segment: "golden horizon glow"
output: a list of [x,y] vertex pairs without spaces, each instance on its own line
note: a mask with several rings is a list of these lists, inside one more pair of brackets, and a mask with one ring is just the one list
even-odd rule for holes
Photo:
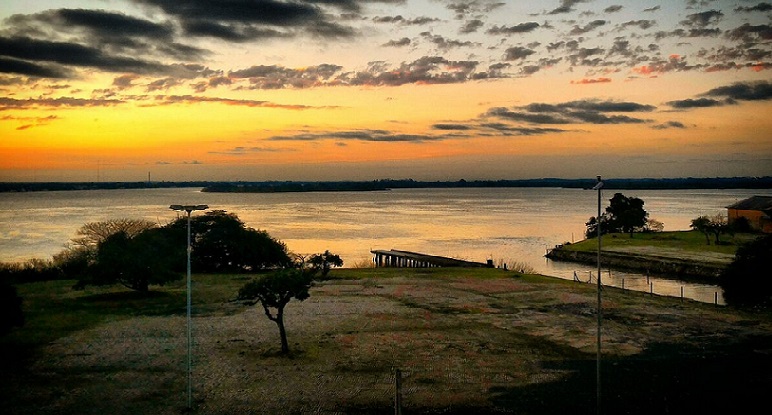
[[[418,0],[403,4],[357,3],[356,20],[333,4],[308,3],[312,21],[263,22],[243,16],[230,17],[244,26],[229,26],[200,9],[198,18],[237,31],[228,36],[252,36],[267,28],[285,33],[274,38],[232,41],[225,35],[185,33],[186,15],[171,8],[142,9],[130,1],[115,1],[93,10],[91,1],[53,1],[33,6],[13,0],[0,10],[3,20],[1,42],[14,47],[0,52],[0,181],[51,180],[92,180],[95,170],[113,171],[113,178],[130,180],[153,169],[160,180],[202,179],[288,179],[369,178],[393,170],[401,176],[444,177],[450,173],[471,178],[522,178],[565,175],[593,176],[600,161],[607,173],[618,177],[650,177],[652,165],[664,166],[654,172],[664,176],[737,175],[772,175],[772,99],[770,77],[772,45],[758,33],[770,25],[765,13],[719,0],[710,11],[673,4],[646,6],[626,0],[607,10],[602,1],[535,5],[476,1],[466,14],[440,2]],[[121,32],[106,32],[99,23],[102,18],[125,26]],[[336,33],[313,32],[314,22],[321,22]]]

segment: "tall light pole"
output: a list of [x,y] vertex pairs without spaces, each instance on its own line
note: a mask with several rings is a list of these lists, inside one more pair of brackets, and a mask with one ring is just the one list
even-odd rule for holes
[[602,322],[601,285],[601,249],[602,243],[601,220],[601,208],[602,188],[604,184],[601,179],[601,175],[597,175],[597,184],[592,188],[597,191],[597,215],[596,219],[598,246],[597,253],[597,342],[596,369],[596,410],[597,414],[601,414],[601,326]]
[[195,210],[203,210],[208,209],[208,205],[170,205],[170,209],[177,211],[185,211],[187,214],[187,408],[192,410],[192,331],[191,308],[191,250],[191,212]]

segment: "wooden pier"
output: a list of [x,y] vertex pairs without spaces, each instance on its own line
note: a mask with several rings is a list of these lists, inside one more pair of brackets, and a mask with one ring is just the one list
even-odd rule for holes
[[447,267],[473,267],[477,268],[484,267],[492,268],[493,266],[491,259],[486,263],[468,261],[452,258],[398,250],[372,250],[371,253],[374,254],[374,262],[377,267],[395,267],[418,268]]

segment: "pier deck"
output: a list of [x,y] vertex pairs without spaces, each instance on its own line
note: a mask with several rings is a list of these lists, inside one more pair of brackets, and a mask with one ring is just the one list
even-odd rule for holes
[[398,250],[372,250],[371,253],[374,254],[374,260],[376,267],[397,267],[420,268],[443,267],[493,267],[492,262],[485,263],[469,261],[452,258]]

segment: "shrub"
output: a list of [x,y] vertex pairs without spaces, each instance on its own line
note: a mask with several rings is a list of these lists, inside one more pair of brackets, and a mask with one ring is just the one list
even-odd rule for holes
[[767,235],[740,246],[733,261],[721,274],[720,283],[724,291],[724,296],[727,303],[735,306],[764,308],[772,306],[772,280],[769,276],[770,265],[772,265],[772,235]]

